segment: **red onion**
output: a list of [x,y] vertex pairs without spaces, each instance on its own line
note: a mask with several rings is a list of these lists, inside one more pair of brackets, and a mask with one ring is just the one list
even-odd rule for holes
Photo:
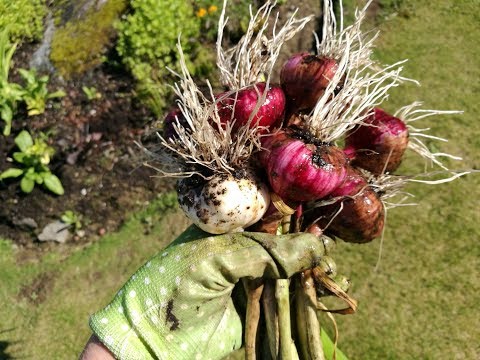
[[341,184],[335,189],[331,192],[330,197],[337,197],[352,196],[358,193],[368,186],[368,183],[364,176],[356,169],[350,166],[346,166],[346,175],[344,180],[342,184]]
[[352,161],[352,165],[366,169],[376,175],[382,174],[384,172],[393,172],[398,168],[408,144],[408,129],[403,121],[391,115],[379,108],[375,108],[371,116],[364,121],[366,123],[357,126],[348,133],[345,140],[345,152]]
[[175,108],[169,112],[166,116],[163,123],[163,137],[167,140],[173,138],[177,138],[178,135],[174,127],[174,123],[179,122],[180,126],[189,129],[190,127],[188,123],[183,114],[179,108]]
[[375,238],[380,236],[383,230],[385,215],[384,207],[377,193],[370,187],[365,179],[358,171],[348,166],[348,174],[344,183],[331,193],[329,197],[343,197],[332,204],[317,207],[309,211],[305,221],[308,224],[312,221],[318,220],[317,224],[328,234],[332,234],[347,242],[360,243],[365,243],[371,241]]
[[313,201],[324,197],[328,195],[343,182],[346,175],[345,167],[348,161],[342,150],[334,146],[320,142],[304,131],[299,131],[288,129],[264,138],[262,145],[265,149],[260,154],[260,161],[265,168],[272,188],[282,199],[289,201]]
[[311,110],[316,104],[318,100],[324,93],[335,74],[338,69],[338,64],[336,60],[326,57],[312,55],[308,53],[300,53],[294,55],[287,60],[282,69],[280,74],[281,84],[287,99],[287,104],[289,111],[294,112],[302,110]]
[[[218,105],[220,119],[223,124],[235,120],[234,129],[248,124],[251,114],[254,112],[258,102],[262,97],[266,88],[266,83],[258,83],[248,88],[241,90],[237,93],[233,93],[225,98],[221,99]],[[256,126],[263,126],[268,128],[272,128],[280,125],[283,120],[285,107],[285,96],[280,86],[270,86],[267,92],[265,100],[253,117],[249,125],[251,129]],[[227,93],[224,93],[217,96],[219,99]]]

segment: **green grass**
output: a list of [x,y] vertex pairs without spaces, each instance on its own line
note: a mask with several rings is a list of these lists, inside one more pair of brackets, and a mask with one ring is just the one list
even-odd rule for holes
[[[389,212],[380,270],[373,271],[378,256],[379,242],[364,246],[342,244],[337,251],[338,267],[351,276],[353,283],[352,295],[360,301],[359,312],[352,316],[337,317],[341,333],[340,348],[353,359],[478,359],[480,329],[473,319],[480,299],[480,285],[478,279],[479,260],[480,214],[477,207],[480,196],[480,177],[477,173],[448,184],[432,186],[419,184],[407,189],[416,195],[415,201],[420,206],[394,209]],[[442,150],[464,157],[462,162],[449,162],[451,168],[479,168],[480,130],[478,115],[480,108],[479,66],[480,50],[478,39],[480,35],[478,10],[473,12],[476,1],[403,1],[398,12],[380,23],[379,28],[381,32],[376,57],[384,63],[392,63],[408,57],[404,75],[421,81],[422,87],[412,85],[397,87],[384,107],[391,111],[417,100],[423,101],[427,109],[464,110],[462,115],[434,117],[421,123],[432,128],[432,133],[450,139],[449,143],[440,145]],[[414,173],[421,169],[421,162],[409,155],[410,164],[402,167],[402,173]]]
[[[478,275],[480,252],[480,215],[477,204],[480,197],[480,174],[466,177],[449,184],[433,186],[417,185],[409,187],[419,205],[413,208],[398,208],[390,211],[380,267],[377,272],[373,272],[378,256],[379,240],[367,245],[339,244],[335,255],[340,271],[351,276],[353,283],[351,295],[359,300],[359,309],[356,315],[337,316],[340,333],[340,348],[352,359],[478,359],[480,332],[476,312],[480,298]],[[29,358],[41,359],[76,358],[89,335],[88,315],[106,304],[114,293],[141,264],[163,247],[187,225],[183,216],[171,209],[172,196],[154,201],[148,209],[132,218],[118,233],[107,235],[99,242],[73,252],[62,246],[40,258],[29,256],[26,250],[13,248],[10,241],[0,241],[0,358]],[[375,55],[385,64],[409,57],[404,75],[421,80],[422,86],[407,85],[395,89],[385,107],[392,111],[415,100],[422,100],[428,109],[465,110],[463,115],[437,117],[425,122],[435,134],[452,140],[441,146],[442,150],[462,156],[465,161],[449,163],[452,168],[480,168],[480,161],[477,156],[480,149],[480,95],[478,58],[480,60],[478,1],[423,1],[403,0],[396,12],[382,18],[378,26],[382,32]],[[405,173],[418,172],[422,163],[412,154],[401,169]],[[35,289],[35,279],[45,279],[43,288]]]
[[[168,194],[154,201],[147,209],[127,222],[120,232],[106,236],[99,242],[69,254],[61,246],[41,259],[25,260],[25,250],[14,249],[9,241],[0,241],[0,301],[2,308],[0,315],[0,344],[4,343],[4,351],[0,345],[0,358],[70,359],[77,358],[89,336],[88,319],[89,315],[107,304],[118,289],[140,265],[165,246],[188,225],[184,216],[175,210],[176,197]],[[44,279],[41,286],[34,286],[39,279]]]

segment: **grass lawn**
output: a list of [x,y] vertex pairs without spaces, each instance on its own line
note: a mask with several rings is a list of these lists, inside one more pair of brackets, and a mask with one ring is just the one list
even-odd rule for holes
[[[380,242],[376,241],[368,245],[339,244],[335,257],[340,271],[350,276],[353,282],[351,295],[359,300],[359,309],[356,315],[337,316],[340,333],[340,348],[352,359],[472,359],[480,357],[478,316],[476,311],[480,297],[478,274],[480,254],[480,212],[477,206],[480,196],[480,174],[468,176],[452,183],[434,186],[419,184],[408,186],[419,206],[393,209],[389,213],[379,270],[373,271],[378,258]],[[133,217],[118,233],[107,235],[100,242],[73,252],[62,247],[41,257],[27,257],[24,250],[16,248],[7,240],[0,241],[0,358],[68,359],[77,357],[89,335],[88,316],[108,302],[121,284],[144,262],[186,227],[184,217],[172,207],[173,197],[169,195],[155,200],[144,212]],[[477,0],[449,1],[403,0],[394,13],[381,20],[378,25],[381,34],[375,56],[386,64],[408,57],[404,75],[420,80],[423,86],[407,85],[395,88],[384,108],[391,111],[420,99],[428,109],[465,110],[462,115],[432,117],[421,124],[431,127],[434,134],[451,139],[450,143],[440,144],[442,151],[462,156],[464,162],[448,162],[451,168],[480,168],[480,122],[478,118],[480,111],[480,36],[478,4]],[[412,154],[400,171],[405,174],[415,173],[422,169],[422,163]]]
[[134,272],[138,267],[172,240],[187,227],[186,218],[177,211],[175,194],[167,194],[153,201],[142,213],[138,214],[125,224],[119,233],[107,235],[99,242],[84,249],[79,249],[73,253],[59,246],[57,251],[48,254],[41,259],[25,259],[24,251],[13,248],[9,241],[0,241],[0,302],[2,306],[0,313],[0,359],[32,358],[37,359],[76,359],[91,333],[88,327],[88,316],[108,303],[118,289]]
[[[480,213],[478,206],[480,195],[480,176],[476,173],[449,184],[409,186],[408,190],[416,195],[415,201],[419,206],[393,209],[389,211],[380,268],[374,272],[379,250],[378,240],[367,246],[340,245],[336,256],[339,268],[351,276],[353,283],[352,295],[360,301],[359,312],[354,316],[337,317],[341,333],[340,347],[353,359],[472,359],[480,357],[478,317],[475,313],[480,296],[480,283],[478,279],[480,252]],[[441,143],[441,150],[464,157],[462,162],[449,162],[451,168],[480,168],[480,125],[477,114],[480,110],[480,58],[478,1],[403,1],[396,14],[391,15],[378,26],[381,33],[375,57],[385,63],[392,63],[403,58],[409,58],[404,74],[421,82],[421,87],[410,85],[396,88],[385,106],[388,110],[393,111],[416,100],[423,101],[426,109],[465,110],[463,115],[433,117],[420,123],[432,129],[432,133],[450,139],[449,143]],[[401,172],[405,174],[414,173],[422,169],[421,164],[411,155]]]

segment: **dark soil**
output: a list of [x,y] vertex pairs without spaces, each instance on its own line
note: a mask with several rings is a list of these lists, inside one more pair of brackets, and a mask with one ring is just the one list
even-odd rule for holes
[[[49,166],[52,172],[59,177],[65,190],[65,195],[57,196],[37,185],[31,194],[22,193],[17,180],[0,182],[0,237],[10,239],[22,246],[40,248],[47,246],[37,242],[37,236],[47,224],[58,219],[67,210],[72,210],[82,218],[82,229],[68,241],[74,243],[90,242],[106,232],[116,230],[128,216],[143,206],[158,193],[173,189],[173,181],[153,178],[155,171],[141,165],[141,149],[135,144],[147,132],[151,131],[149,125],[156,117],[135,99],[133,81],[128,75],[103,65],[83,78],[64,82],[52,77],[49,87],[51,91],[61,88],[68,94],[59,101],[50,101],[45,114],[28,117],[25,110],[21,108],[13,123],[12,133],[8,138],[0,137],[0,172],[13,166],[11,155],[15,150],[14,139],[17,133],[23,129],[29,130],[33,136],[41,132],[48,134],[49,143],[57,151]],[[101,99],[89,100],[82,90],[83,85],[95,87],[101,94]],[[30,49],[18,49],[16,68],[21,67]]]

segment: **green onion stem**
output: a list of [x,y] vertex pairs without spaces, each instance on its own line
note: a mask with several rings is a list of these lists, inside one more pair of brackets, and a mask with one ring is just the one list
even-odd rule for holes
[[243,279],[243,283],[247,293],[246,325],[245,334],[245,360],[256,360],[256,347],[257,333],[260,317],[260,300],[264,286],[264,280],[260,278],[251,280],[247,279]]
[[268,342],[270,353],[272,360],[278,360],[279,342],[279,328],[277,312],[277,305],[275,299],[275,282],[267,279],[265,282],[264,289],[262,297],[262,302],[264,311]]
[[280,349],[280,359],[285,360],[293,359],[291,330],[290,313],[289,286],[289,279],[277,279],[276,282],[275,297],[277,302],[278,312],[279,329]]

